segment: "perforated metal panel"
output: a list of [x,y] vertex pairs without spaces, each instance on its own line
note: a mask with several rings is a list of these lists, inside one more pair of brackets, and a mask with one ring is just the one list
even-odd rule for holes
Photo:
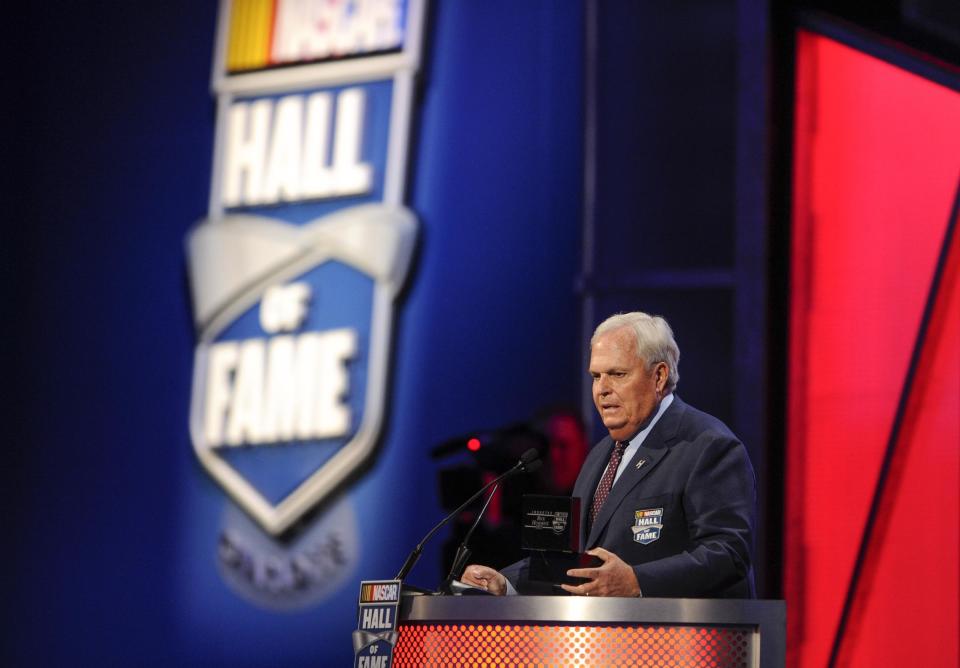
[[660,668],[745,668],[750,665],[752,631],[748,629],[680,626],[588,626],[497,625],[487,624],[402,624],[393,662],[395,668],[422,666],[493,666],[584,667],[645,666]]

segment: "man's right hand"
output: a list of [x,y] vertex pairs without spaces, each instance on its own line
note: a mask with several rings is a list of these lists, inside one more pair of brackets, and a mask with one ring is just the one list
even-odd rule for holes
[[471,564],[466,567],[461,578],[462,582],[484,590],[492,594],[500,596],[506,594],[507,588],[506,589],[507,582],[505,576],[493,569],[489,567],[481,565]]

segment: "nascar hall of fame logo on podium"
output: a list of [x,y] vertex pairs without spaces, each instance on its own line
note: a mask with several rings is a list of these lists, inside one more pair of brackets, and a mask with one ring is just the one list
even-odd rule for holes
[[354,668],[389,668],[392,664],[393,650],[398,641],[397,622],[401,590],[401,580],[390,580],[386,581],[361,581],[360,595],[358,603],[358,629],[353,632]]
[[[424,8],[422,0],[227,0],[222,3],[213,83],[218,109],[209,216],[189,233],[186,246],[197,339],[189,427],[195,452],[204,469],[268,537],[288,537],[293,527],[369,460],[375,449],[385,409],[395,299],[409,271],[417,234],[417,217],[403,205],[414,78],[418,66]],[[240,545],[252,545],[233,526],[223,533],[230,538],[227,552],[235,558]]]

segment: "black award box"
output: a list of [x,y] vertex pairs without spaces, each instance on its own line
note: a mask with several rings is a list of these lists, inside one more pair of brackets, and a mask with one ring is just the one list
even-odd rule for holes
[[528,550],[545,551],[565,553],[579,553],[581,548],[580,523],[581,500],[577,497],[569,497],[542,495],[524,495],[522,501],[523,522],[521,540],[521,548]]
[[580,524],[581,512],[581,499],[577,497],[567,497],[543,495],[524,495],[522,504],[523,520],[521,539],[521,547],[529,552],[529,579],[535,583],[539,583],[551,593],[564,593],[559,587],[559,583],[575,585],[586,581],[581,578],[573,578],[566,575],[568,569],[594,566],[600,563],[596,558],[582,553],[582,537]]

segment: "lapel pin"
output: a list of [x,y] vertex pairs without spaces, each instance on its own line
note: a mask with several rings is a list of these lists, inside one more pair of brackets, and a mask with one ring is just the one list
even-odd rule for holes
[[640,469],[646,462],[646,459],[639,459],[636,464],[636,469]]

